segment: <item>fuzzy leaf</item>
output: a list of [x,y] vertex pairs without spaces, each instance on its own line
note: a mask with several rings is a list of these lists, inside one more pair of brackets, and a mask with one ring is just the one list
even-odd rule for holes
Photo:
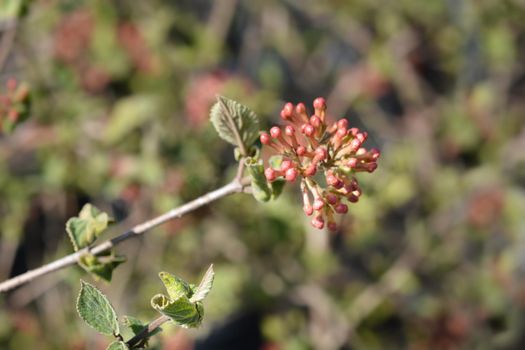
[[247,149],[254,143],[258,136],[259,128],[259,121],[257,115],[247,107],[235,101],[222,96],[217,96],[217,101],[212,107],[210,113],[210,119],[220,137],[226,141],[234,145],[239,146],[236,136],[237,131],[241,140]]
[[109,346],[105,349],[108,350],[127,350],[129,349],[125,342],[121,341],[115,341],[108,345]]
[[97,280],[101,279],[107,282],[110,282],[112,278],[112,273],[115,268],[126,261],[126,257],[118,255],[114,255],[112,251],[110,254],[106,255],[99,256],[89,255],[85,255],[79,259],[79,265],[89,273]]
[[73,217],[68,220],[66,224],[66,230],[69,236],[75,250],[76,251],[89,245],[95,241],[98,236],[106,229],[111,220],[107,213],[101,211],[91,204],[86,204],[81,210],[78,217]]
[[119,335],[119,326],[116,313],[106,296],[95,287],[88,283],[81,280],[81,287],[77,301],[77,311],[79,315],[86,323],[99,332],[106,335]]
[[258,161],[253,158],[248,158],[245,162],[248,172],[251,178],[251,183],[252,193],[256,200],[261,202],[265,202],[271,199],[272,192],[269,186],[266,178],[264,174],[264,167],[261,160]]
[[161,294],[156,294],[151,300],[152,307],[161,313],[169,317],[173,321],[185,328],[191,328],[198,327],[202,321],[203,315],[203,311],[202,304],[198,302],[193,304],[186,296],[182,296],[176,300],[172,300]]
[[176,276],[167,272],[160,272],[159,276],[165,287],[168,293],[169,297],[173,300],[177,299],[183,296],[189,298],[192,296],[193,292],[188,283]]
[[190,299],[191,302],[199,302],[201,301],[207,296],[211,289],[213,284],[214,278],[214,276],[213,263],[208,269],[192,297]]

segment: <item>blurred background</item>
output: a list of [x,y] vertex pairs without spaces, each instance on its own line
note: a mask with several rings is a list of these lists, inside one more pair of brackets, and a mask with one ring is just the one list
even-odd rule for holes
[[[157,317],[148,300],[163,289],[157,274],[162,269],[196,282],[211,262],[216,266],[215,286],[205,304],[206,316],[202,327],[191,331],[169,326],[150,343],[162,349],[523,349],[525,342],[525,0],[325,0],[277,0],[255,1],[229,0],[128,1],[2,0],[0,7],[0,79],[3,95],[7,79],[14,78],[31,86],[31,114],[13,132],[0,134],[0,281],[73,252],[63,226],[87,201],[110,213],[117,221],[106,238],[222,185],[234,176],[236,166],[231,146],[219,139],[208,120],[208,111],[217,93],[239,100],[257,112],[265,128],[279,122],[278,113],[286,101],[308,104],[317,96],[327,97],[329,115],[370,132],[366,146],[382,149],[378,171],[358,177],[364,194],[351,208],[335,234],[313,229],[303,214],[299,189],[289,185],[279,200],[261,205],[248,195],[232,195],[116,248],[129,261],[116,269],[111,284],[96,283],[109,296],[119,315],[133,315],[146,322]],[[80,278],[94,282],[80,267],[70,267],[0,296],[0,349],[104,349],[110,339],[96,334],[79,319],[74,308]]]

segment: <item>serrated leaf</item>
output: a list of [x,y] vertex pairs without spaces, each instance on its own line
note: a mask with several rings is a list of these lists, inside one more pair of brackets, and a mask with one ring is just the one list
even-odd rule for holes
[[170,273],[166,272],[160,272],[159,276],[165,287],[168,293],[169,297],[173,300],[177,299],[183,296],[190,298],[194,291],[190,288],[189,284],[180,278]]
[[97,208],[90,204],[86,204],[81,210],[78,217],[71,217],[66,223],[66,230],[76,252],[77,251],[93,243],[107,227],[111,220],[107,213],[101,211]]
[[81,280],[81,287],[77,301],[77,311],[82,319],[90,326],[99,332],[106,335],[119,335],[119,326],[116,313],[106,296],[94,286]]
[[106,349],[107,350],[129,350],[129,348],[124,341],[115,341],[111,343],[110,343]]
[[208,269],[204,275],[203,278],[200,283],[192,297],[190,299],[191,302],[199,302],[203,300],[208,294],[211,290],[213,283],[214,279],[214,276],[213,263]]
[[114,255],[112,251],[109,255],[96,256],[87,254],[79,259],[79,265],[85,270],[92,275],[97,280],[101,279],[107,282],[110,282],[112,278],[112,273],[115,268],[126,261],[126,257],[118,255]]
[[264,167],[261,160],[256,160],[253,158],[247,158],[245,161],[246,168],[251,178],[251,183],[252,193],[256,200],[261,202],[265,202],[271,199],[272,192],[267,180],[264,174]]
[[193,304],[187,297],[183,296],[175,300],[172,300],[161,294],[156,294],[151,300],[152,307],[164,315],[168,316],[173,321],[186,328],[191,328],[198,327],[202,321],[203,315],[203,311],[202,304],[198,302]]
[[212,107],[210,113],[210,119],[220,137],[226,141],[234,145],[239,146],[236,135],[237,132],[246,149],[247,149],[254,143],[258,136],[259,128],[259,121],[257,115],[252,110],[236,101],[227,98],[222,96],[217,96],[217,101]]

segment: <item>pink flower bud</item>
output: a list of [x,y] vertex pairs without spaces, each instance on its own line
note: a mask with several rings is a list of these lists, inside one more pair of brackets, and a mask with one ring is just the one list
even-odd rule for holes
[[326,177],[326,181],[328,185],[333,186],[339,182],[339,180],[335,175],[331,174],[330,174]]
[[327,193],[325,196],[326,201],[331,205],[335,205],[338,201],[338,196],[333,193]]
[[377,163],[373,162],[374,163],[369,163],[365,165],[366,170],[370,173],[374,172],[377,168]]
[[346,204],[340,203],[337,205],[336,205],[334,209],[335,209],[336,213],[341,214],[346,214],[348,211],[348,206]]
[[338,119],[337,125],[338,129],[347,129],[348,125],[348,120],[346,119],[340,119],[339,121]]
[[270,168],[265,169],[264,173],[267,180],[270,181],[270,182],[275,180],[277,176],[277,172],[273,169],[269,167]]
[[324,207],[324,203],[325,204],[320,198],[318,198],[314,200],[313,207],[315,210],[319,210]]
[[310,124],[304,124],[304,127],[301,128],[304,130],[302,130],[304,134],[310,137],[314,135],[315,131],[315,128]]
[[287,112],[286,113],[291,115],[293,113],[294,109],[294,107],[292,103],[291,102],[287,102],[284,107],[283,110]]
[[306,113],[306,109],[304,104],[302,103],[298,103],[295,108],[295,110],[297,114],[301,114]]
[[350,128],[349,131],[350,135],[354,136],[354,138],[357,134],[358,132],[359,134],[359,129],[354,127],[352,128]]
[[368,133],[366,132],[360,132],[362,133],[358,133],[354,136],[362,143],[367,139],[368,135]]
[[306,204],[303,206],[303,210],[306,215],[309,216],[313,214],[313,209],[311,205],[310,204]]
[[322,216],[317,216],[312,219],[311,224],[314,228],[321,229],[323,229],[324,225],[324,218],[323,220]]
[[323,110],[326,109],[326,102],[324,98],[320,97],[319,97],[315,99],[313,103],[314,108],[317,109]]
[[285,127],[285,134],[290,137],[295,135],[295,128],[292,126],[289,125]]
[[293,167],[286,170],[285,175],[285,179],[290,182],[296,181],[295,180],[298,174],[298,171],[294,168]]
[[351,168],[355,168],[357,164],[357,159],[355,158],[349,158],[347,162],[347,166]]
[[358,202],[359,198],[359,197],[352,193],[351,193],[347,196],[347,200],[352,203],[354,203]]
[[316,171],[316,165],[314,164],[310,164],[304,171],[304,175],[308,177],[311,176],[315,175]]
[[321,125],[321,120],[317,115],[316,117],[315,115],[310,118],[310,124],[315,128],[319,128]]
[[269,134],[265,132],[262,132],[260,136],[260,140],[263,145],[269,145],[271,143],[271,139]]
[[293,167],[293,162],[289,160],[283,160],[281,164],[281,171],[286,171],[291,168]]
[[326,160],[328,155],[327,149],[324,147],[318,147],[315,151],[315,155],[318,160]]
[[277,137],[281,136],[281,129],[279,127],[275,126],[270,129],[270,134],[272,138],[279,138]]
[[373,160],[377,160],[380,156],[380,151],[376,148],[372,148],[370,151],[371,157]]
[[367,153],[366,149],[362,147],[361,147],[356,151],[356,155],[359,156],[361,156]]
[[282,119],[287,120],[288,120],[292,119],[293,113],[293,106],[289,101],[283,108],[280,113]]
[[348,131],[346,128],[338,128],[337,132],[336,133],[337,137],[339,138],[343,138],[347,135]]
[[335,222],[331,221],[329,223],[328,221],[327,228],[332,232],[338,231],[337,230],[337,224]]

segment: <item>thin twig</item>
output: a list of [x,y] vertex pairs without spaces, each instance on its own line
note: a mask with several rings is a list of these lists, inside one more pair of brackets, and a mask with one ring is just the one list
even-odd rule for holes
[[126,343],[127,345],[130,349],[134,346],[143,342],[158,328],[163,324],[171,319],[167,316],[163,315],[153,321],[138,334],[136,335],[132,338]]
[[20,275],[0,283],[0,293],[8,291],[14,288],[46,274],[62,269],[68,266],[76,264],[84,255],[89,254],[98,255],[108,251],[115,246],[124,241],[130,238],[139,236],[149,230],[172,219],[178,218],[198,208],[230,194],[242,192],[245,186],[243,182],[236,179],[226,185],[193,200],[179,207],[173,209],[155,218],[137,225],[130,230],[110,240],[104,242],[91,248],[85,248],[55,261],[42,266],[33,270],[28,271]]

